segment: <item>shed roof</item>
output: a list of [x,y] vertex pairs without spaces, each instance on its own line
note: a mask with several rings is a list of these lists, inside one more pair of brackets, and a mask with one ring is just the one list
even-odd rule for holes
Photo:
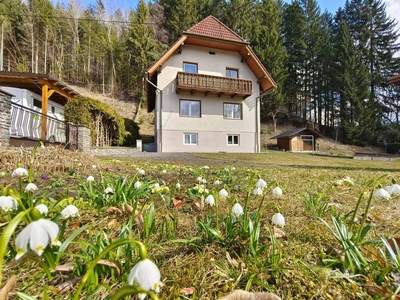
[[304,128],[296,128],[282,133],[276,136],[272,137],[271,138],[271,139],[288,138],[292,138],[302,133],[309,134],[319,137],[323,136],[318,132],[314,130],[310,129],[306,127],[302,127]]
[[395,75],[397,76],[393,76],[388,79],[389,83],[391,84],[395,84],[400,85],[400,75]]

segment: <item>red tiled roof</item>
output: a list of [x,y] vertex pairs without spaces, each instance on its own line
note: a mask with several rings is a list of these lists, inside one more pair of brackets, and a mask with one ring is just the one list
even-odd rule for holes
[[190,28],[184,33],[194,34],[229,40],[241,42],[245,42],[245,40],[213,16],[209,16],[203,20]]

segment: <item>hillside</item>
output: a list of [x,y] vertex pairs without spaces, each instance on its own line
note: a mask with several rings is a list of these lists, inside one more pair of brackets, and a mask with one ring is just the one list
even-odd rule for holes
[[[139,108],[139,103],[134,97],[114,97],[93,92],[83,87],[71,85],[70,86],[75,90],[85,97],[87,97],[95,99],[105,103],[117,111],[122,117],[135,120],[140,125],[140,134],[144,143],[150,142],[154,134],[154,117],[153,113],[147,113],[146,108]],[[319,147],[319,151],[324,153],[335,154],[352,155],[357,152],[380,153],[384,153],[383,149],[375,147],[362,147],[351,145],[345,145],[332,139],[324,137],[318,140]],[[262,151],[268,145],[275,144],[276,140],[270,138],[284,132],[292,129],[295,127],[290,124],[278,125],[275,133],[272,124],[268,123],[261,123],[261,139]]]

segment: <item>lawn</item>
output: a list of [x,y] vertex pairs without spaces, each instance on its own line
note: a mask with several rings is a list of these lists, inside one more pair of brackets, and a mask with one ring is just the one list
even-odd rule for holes
[[[400,257],[396,252],[399,226],[400,187],[393,183],[399,179],[400,165],[398,161],[360,161],[347,158],[278,152],[269,152],[256,155],[234,154],[193,154],[193,162],[175,160],[161,161],[144,159],[99,159],[46,146],[33,154],[29,151],[3,156],[0,181],[3,197],[12,196],[17,203],[12,211],[0,197],[0,258],[2,262],[1,286],[9,283],[11,297],[25,299],[118,299],[131,294],[148,292],[147,298],[160,299],[218,299],[240,289],[255,293],[272,293],[283,299],[398,299]],[[57,238],[52,242],[38,241],[38,228],[28,239],[21,231],[48,222],[58,225]],[[43,216],[33,208],[44,203],[49,211]],[[149,282],[139,273],[145,263]],[[26,169],[26,173],[11,175],[18,166]],[[28,183],[34,183],[37,189],[26,189]],[[378,195],[383,187],[391,193]],[[229,297],[225,299],[271,299]],[[157,267],[162,277],[157,277]]]

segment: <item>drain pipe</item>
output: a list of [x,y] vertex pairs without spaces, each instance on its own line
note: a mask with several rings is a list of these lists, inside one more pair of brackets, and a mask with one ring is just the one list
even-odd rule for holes
[[260,153],[260,136],[259,132],[260,128],[259,127],[261,117],[260,116],[260,102],[261,98],[270,94],[274,91],[274,88],[273,88],[269,90],[259,95],[261,96],[256,97],[256,134],[255,138],[256,146],[256,153]]
[[[157,128],[156,128],[157,138],[157,142],[156,140],[157,146],[157,152],[162,152],[162,90],[159,88],[153,83],[148,79],[148,74],[146,71],[146,75],[145,78],[147,82],[155,88],[157,93],[159,93],[160,97],[159,110],[159,124],[157,127],[159,127],[159,132],[157,132]],[[157,110],[157,102],[156,104],[156,118],[158,113]]]

